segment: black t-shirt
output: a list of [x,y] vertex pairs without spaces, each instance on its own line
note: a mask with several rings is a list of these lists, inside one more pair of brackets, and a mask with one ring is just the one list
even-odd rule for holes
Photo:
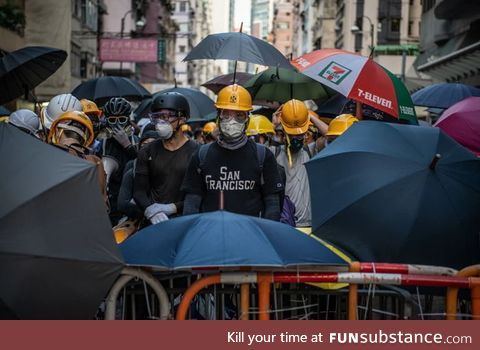
[[271,151],[266,149],[263,167],[263,186],[261,182],[261,172],[255,143],[249,140],[245,146],[235,150],[226,149],[215,143],[211,143],[200,170],[200,162],[198,151],[192,157],[182,188],[184,192],[200,195],[202,199],[201,211],[205,212],[219,210],[219,203],[220,191],[224,191],[224,209],[228,211],[246,215],[259,216],[264,206],[263,197],[272,194],[280,193],[283,189],[275,158]]
[[149,176],[150,190],[149,196],[153,202],[160,203],[178,203],[183,201],[184,195],[180,190],[184,176],[192,155],[199,146],[196,142],[189,140],[183,146],[176,150],[172,151],[165,149],[161,140],[157,140],[149,144],[139,151],[136,167],[136,174]]

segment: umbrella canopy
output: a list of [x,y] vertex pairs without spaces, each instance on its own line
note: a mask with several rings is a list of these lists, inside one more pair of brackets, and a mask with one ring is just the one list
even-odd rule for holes
[[99,305],[122,268],[122,257],[116,246],[104,202],[101,198],[95,166],[79,158],[44,143],[12,126],[0,123],[0,167],[2,171],[0,187],[0,277],[2,284],[0,291],[0,312],[9,309],[8,318],[35,319],[92,319]]
[[216,111],[213,100],[203,93],[201,91],[188,88],[175,87],[169,89],[163,90],[154,94],[154,96],[164,93],[169,92],[175,92],[179,93],[185,97],[188,101],[190,109],[190,115],[191,121],[195,121],[197,119],[203,121],[205,116]]
[[349,98],[367,105],[384,112],[396,118],[406,120],[413,124],[417,124],[415,110],[408,91],[402,82],[393,74],[370,58],[359,55],[346,51],[335,49],[322,49],[306,54],[295,59],[292,64],[301,72]]
[[32,46],[19,49],[5,56],[0,59],[0,104],[5,103],[21,96],[41,83],[58,70],[67,57],[67,53],[62,50],[46,47]]
[[151,110],[152,98],[147,98],[143,100],[142,101],[133,112],[133,117],[134,121],[138,123],[142,118],[149,118],[150,116]]
[[227,59],[254,63],[266,66],[277,66],[289,69],[294,69],[284,55],[272,45],[267,42],[250,35],[240,32],[229,32],[225,33],[210,34],[191,50],[191,51],[183,60],[188,61],[199,59]]
[[[356,111],[356,102],[347,98],[341,94],[337,94],[326,101],[318,105],[316,112],[323,117],[333,118],[341,114],[350,114],[355,115]],[[368,105],[362,104],[362,110],[363,120],[375,120],[396,123],[409,124],[413,121],[411,119],[405,120],[402,115],[399,119],[395,118],[382,111],[376,109]]]
[[264,219],[236,214],[225,211],[218,211],[186,216],[169,220],[142,230],[125,241],[120,247],[126,261],[128,265],[148,266],[162,269],[177,270],[206,267],[233,267],[246,266],[276,268],[299,267],[317,265],[346,265],[345,261],[319,242],[287,225]]
[[255,75],[243,85],[248,89],[254,100],[263,100],[276,101],[284,103],[291,99],[304,100],[314,99],[317,100],[326,100],[331,96],[336,94],[336,92],[327,88],[317,81],[307,76],[296,71],[282,68],[269,68]]
[[475,96],[480,96],[480,89],[468,85],[456,83],[440,83],[428,86],[412,94],[413,103],[418,106],[446,109],[468,97]]
[[446,110],[442,115],[442,117],[433,125],[440,128],[450,136],[464,146],[476,154],[480,156],[480,97],[469,97],[457,103]]
[[460,268],[480,262],[479,235],[480,221],[480,160],[437,128],[362,121],[353,125],[341,136],[306,164],[311,189],[312,209],[312,224],[315,234],[364,261],[436,265]]
[[[233,72],[228,74],[221,75],[202,84],[206,88],[210,90],[216,94],[223,88],[234,83],[234,76]],[[242,72],[235,72],[235,83],[243,86],[245,82],[249,80],[253,75],[253,74]]]
[[111,97],[122,97],[128,100],[142,100],[145,98],[151,97],[151,94],[140,84],[136,81],[124,77],[112,76],[103,76],[103,77],[92,79],[82,83],[75,88],[72,92],[73,95],[79,99],[88,99],[93,101],[102,107]]

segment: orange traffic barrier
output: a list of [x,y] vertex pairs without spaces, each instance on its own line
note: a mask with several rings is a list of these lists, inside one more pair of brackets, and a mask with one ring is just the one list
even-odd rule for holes
[[[448,287],[447,291],[446,304],[446,320],[455,320],[457,313],[457,302],[459,287]],[[471,288],[472,310],[473,319],[480,319],[480,287],[475,283]],[[480,276],[480,265],[473,265],[465,268],[461,270],[457,273],[457,276],[466,277],[476,276]]]
[[241,307],[240,320],[249,320],[249,307],[250,289],[250,285],[247,283],[243,283],[240,288],[241,288],[240,292],[241,292],[240,304]]
[[178,308],[176,316],[176,320],[185,320],[191,303],[196,294],[201,290],[206,287],[213,284],[217,284],[221,283],[221,277],[219,273],[215,275],[208,276],[200,279],[193,283],[187,290],[184,295]]
[[[358,285],[356,284],[350,283],[349,285],[348,312],[348,319],[351,320],[356,320],[357,318],[358,296]],[[361,270],[361,266],[360,262],[351,262],[350,265],[349,271],[352,272],[360,272]]]
[[257,278],[258,287],[259,309],[259,320],[269,320],[270,316],[269,317],[270,301],[270,285],[272,281],[272,275],[269,273],[258,273]]

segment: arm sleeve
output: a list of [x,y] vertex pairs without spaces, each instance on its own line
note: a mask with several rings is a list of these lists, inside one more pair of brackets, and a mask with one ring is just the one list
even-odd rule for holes
[[193,155],[190,160],[182,185],[181,190],[186,194],[196,194],[203,198],[205,191],[205,186],[203,182],[203,178],[201,173],[199,170],[200,167],[199,162],[198,149]]
[[143,217],[143,213],[138,207],[135,203],[132,203],[133,193],[133,184],[134,178],[133,169],[129,169],[123,176],[117,202],[117,207],[119,210],[130,218],[138,219]]
[[148,164],[148,155],[146,147],[140,151],[138,155],[135,173],[134,177],[133,196],[135,201],[139,208],[143,211],[152,204],[152,202],[149,195],[150,191],[150,184]]
[[126,153],[130,160],[131,159],[135,159],[137,156],[137,150],[136,146],[132,145],[129,145],[125,150]]
[[264,197],[265,197],[271,194],[276,194],[280,193],[284,190],[284,186],[278,170],[278,166],[274,156],[272,152],[268,148],[266,151],[264,163],[263,168],[263,178],[264,182],[262,186],[262,193]]
[[194,194],[187,194],[185,198],[183,209],[183,215],[187,215],[199,213],[202,200],[202,197],[198,195]]
[[270,194],[272,195],[265,196],[264,199],[264,204],[265,208],[264,213],[264,218],[276,221],[280,221],[280,208],[279,195],[277,194]]

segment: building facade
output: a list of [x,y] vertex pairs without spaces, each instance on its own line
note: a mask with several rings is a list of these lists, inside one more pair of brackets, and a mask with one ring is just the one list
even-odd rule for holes
[[480,1],[454,0],[424,0],[423,9],[421,16],[421,32],[420,36],[421,52],[415,63],[417,70],[431,76],[438,82],[457,82],[480,86]]

